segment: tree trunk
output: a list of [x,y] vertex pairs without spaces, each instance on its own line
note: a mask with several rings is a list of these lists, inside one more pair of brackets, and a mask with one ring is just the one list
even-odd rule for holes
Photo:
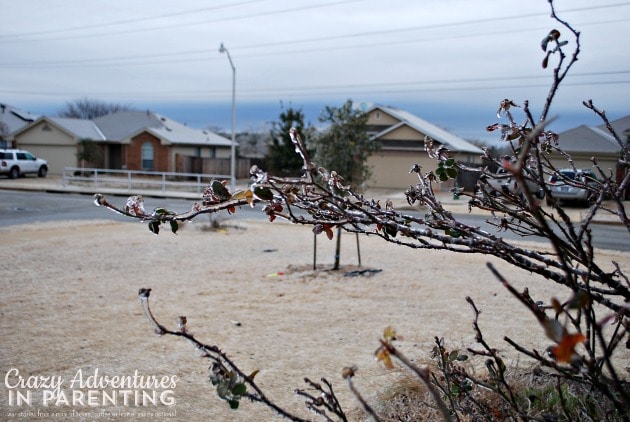
[[337,234],[337,239],[335,253],[335,258],[334,263],[333,270],[339,270],[340,260],[341,235],[342,231],[341,227],[338,227]]

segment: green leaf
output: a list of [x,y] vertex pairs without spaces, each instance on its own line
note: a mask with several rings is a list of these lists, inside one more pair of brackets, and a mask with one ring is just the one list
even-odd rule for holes
[[231,390],[233,395],[237,396],[241,396],[245,394],[247,390],[246,385],[242,383],[238,383],[234,385]]
[[227,188],[224,186],[222,182],[215,180],[211,182],[211,187],[214,194],[219,200],[221,202],[228,201],[231,197],[231,195]]
[[237,410],[239,406],[239,401],[237,400],[228,400],[228,403],[231,409],[233,410]]
[[453,178],[455,178],[457,175],[457,169],[452,167],[450,167],[446,169],[446,173],[448,177]]
[[172,215],[176,213],[169,211],[164,208],[159,207],[154,210],[154,214],[161,215]]
[[397,229],[386,225],[384,227],[384,232],[388,235],[394,237],[396,237],[397,233]]
[[269,201],[273,199],[273,192],[268,187],[256,186],[253,191],[254,195],[256,196],[262,200]]
[[442,182],[448,181],[449,177],[445,174],[443,173],[439,175],[439,176],[440,181],[444,181]]
[[156,235],[160,234],[159,233],[159,229],[160,223],[159,221],[151,221],[148,226],[149,226],[150,231]]
[[179,226],[178,227],[178,222],[175,220],[171,220],[170,223],[172,233],[176,234],[178,230]]
[[451,158],[446,160],[445,165],[449,167],[453,167],[455,164],[455,159]]

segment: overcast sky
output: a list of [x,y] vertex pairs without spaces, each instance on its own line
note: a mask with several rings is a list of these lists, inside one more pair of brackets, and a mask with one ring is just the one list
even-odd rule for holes
[[[315,122],[321,105],[341,105],[346,99],[402,107],[467,139],[488,138],[483,128],[497,120],[495,113],[501,99],[508,97],[520,104],[527,99],[535,112],[539,112],[548,91],[555,55],[543,70],[541,41],[551,28],[558,28],[571,47],[576,44],[567,30],[551,19],[548,0],[288,0],[210,0],[0,0],[0,101],[36,113],[51,113],[73,99],[85,97],[150,109],[197,127],[209,125],[229,128],[232,81],[232,71],[227,56],[218,52],[223,41],[236,67],[238,128],[254,128],[265,121],[277,120],[281,102],[306,109],[308,119]],[[591,98],[614,119],[630,114],[628,102],[630,91],[630,1],[555,0],[557,13],[581,32],[581,57],[560,91],[552,114],[558,114],[557,128],[599,123],[580,103]]]

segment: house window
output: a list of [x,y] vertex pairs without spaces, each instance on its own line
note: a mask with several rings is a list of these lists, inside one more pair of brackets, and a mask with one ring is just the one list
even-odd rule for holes
[[48,124],[44,124],[42,128],[43,131],[52,131],[52,130]]
[[149,142],[145,142],[142,146],[141,152],[142,158],[142,169],[147,170],[153,170],[154,149],[153,145]]
[[376,111],[375,114],[375,118],[376,120],[380,120],[381,116],[380,111]]

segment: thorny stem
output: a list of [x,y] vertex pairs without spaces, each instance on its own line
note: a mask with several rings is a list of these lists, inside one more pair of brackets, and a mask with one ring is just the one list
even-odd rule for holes
[[452,422],[452,418],[450,412],[435,387],[431,382],[430,371],[427,367],[423,368],[420,368],[412,363],[405,355],[400,352],[390,343],[381,339],[381,346],[392,356],[396,358],[405,366],[417,375],[417,376],[423,383],[431,395],[445,421]]
[[243,372],[229,359],[227,355],[216,346],[209,346],[199,341],[191,334],[185,330],[177,331],[173,331],[166,328],[156,320],[151,311],[149,303],[149,299],[151,288],[141,288],[139,291],[139,296],[143,309],[145,315],[149,321],[156,329],[156,334],[163,335],[171,335],[184,338],[193,344],[199,350],[204,353],[204,357],[210,358],[216,361],[223,361],[232,370],[240,376],[243,381],[251,387],[256,393],[254,394],[248,393],[244,396],[253,401],[263,403],[283,417],[296,422],[307,422],[309,421],[292,414],[279,406],[269,399],[265,395],[252,378]]
[[352,381],[352,376],[347,376],[346,379],[350,390],[354,395],[360,403],[366,413],[376,422],[380,422],[380,419],[374,410],[369,404],[362,396],[358,390],[357,390]]
[[[319,183],[318,168],[309,158],[304,142],[295,131],[290,133],[296,150],[302,157],[306,174],[300,178],[265,177],[261,184],[273,190],[273,200],[283,204],[288,211],[274,215],[302,225],[326,224],[352,232],[379,237],[388,242],[413,248],[492,255],[518,268],[535,273],[575,292],[587,291],[591,303],[597,303],[619,314],[621,319],[627,318],[627,308],[620,303],[630,301],[630,283],[617,264],[615,272],[609,273],[595,263],[589,227],[596,213],[603,209],[604,191],[609,189],[607,184],[601,185],[595,204],[577,228],[565,211],[555,203],[552,208],[558,217],[542,209],[525,186],[530,177],[550,196],[550,191],[544,180],[545,176],[553,173],[556,169],[541,149],[537,137],[549,121],[548,116],[551,104],[561,83],[577,59],[580,51],[580,34],[556,15],[552,0],[550,1],[552,17],[574,35],[576,46],[568,62],[561,45],[557,45],[559,60],[553,72],[553,81],[537,124],[526,101],[524,111],[533,128],[528,132],[523,128],[517,128],[523,143],[514,175],[523,192],[524,199],[510,193],[482,199],[472,195],[468,206],[491,211],[499,230],[510,230],[517,234],[542,236],[551,242],[554,254],[543,249],[531,250],[507,242],[501,237],[474,226],[461,223],[439,201],[433,189],[432,171],[422,176],[418,170],[418,184],[404,192],[411,206],[417,201],[427,209],[424,218],[397,211],[391,207],[381,208],[378,202],[367,200],[353,191],[327,182],[328,186]],[[192,207],[189,211],[179,214],[133,214],[112,205],[103,196],[96,194],[94,203],[123,215],[143,221],[169,222],[191,220],[200,215],[268,201],[255,197],[251,199],[229,199],[219,203]],[[158,333],[185,337],[207,354],[214,353],[229,365],[234,365],[217,349],[200,343],[187,333],[170,331],[158,323],[148,308],[148,292],[147,288],[145,314]],[[630,175],[627,171],[622,181],[616,185],[608,178],[616,207],[616,214],[630,233],[630,219],[622,201],[623,194],[630,188]],[[622,149],[618,162],[620,167],[626,169],[630,166],[630,150],[614,132],[604,113],[589,100],[583,104],[602,118]],[[603,335],[593,312],[585,316],[586,330],[594,330],[589,336],[593,349],[589,349],[590,358],[594,360],[594,339]],[[611,366],[612,352],[620,342],[612,338],[608,344],[602,340],[604,365]],[[517,349],[570,377],[572,372],[534,353]],[[536,160],[536,168],[526,175],[523,170],[529,152]],[[556,146],[550,146],[568,160],[569,166],[575,168],[572,158]],[[250,385],[259,395],[252,395],[252,401],[266,399],[250,379]],[[538,316],[530,304],[514,290],[516,296]],[[469,169],[488,176],[487,169]],[[513,128],[517,125],[508,111],[508,117]],[[296,188],[295,192],[287,193],[286,186]],[[499,359],[486,344],[489,355]],[[446,232],[458,231],[459,237]],[[603,388],[595,379],[594,384],[599,388]],[[573,324],[579,325],[579,320],[572,320]],[[594,163],[601,174],[605,173]],[[516,148],[510,143],[516,156]]]
[[[466,300],[472,308],[474,313],[473,324],[473,328],[476,334],[476,341],[482,345],[486,352],[484,352],[487,356],[491,357],[494,364],[495,379],[498,375],[498,381],[504,386],[507,391],[507,395],[498,384],[496,388],[492,387],[489,387],[500,395],[502,399],[511,405],[513,409],[518,410],[518,405],[511,387],[505,378],[505,373],[504,362],[498,355],[496,349],[491,348],[484,338],[478,322],[480,312],[471,297],[466,297]],[[471,353],[480,354],[479,352],[472,349],[468,349]]]

